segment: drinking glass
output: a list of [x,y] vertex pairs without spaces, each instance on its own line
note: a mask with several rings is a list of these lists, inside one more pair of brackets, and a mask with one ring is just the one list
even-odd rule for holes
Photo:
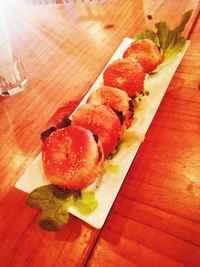
[[2,15],[2,12],[0,12],[0,67],[0,95],[5,96],[13,95],[19,92],[23,91],[24,88],[27,82],[27,77],[22,63],[19,57],[19,55],[16,47],[10,36],[7,25],[5,16]]

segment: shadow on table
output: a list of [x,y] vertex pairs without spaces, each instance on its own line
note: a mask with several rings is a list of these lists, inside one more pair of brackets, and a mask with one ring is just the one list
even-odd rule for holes
[[12,240],[13,243],[18,241],[23,237],[25,243],[25,239],[29,240],[30,239],[41,238],[41,237],[49,239],[49,238],[62,241],[68,242],[72,242],[80,236],[82,224],[81,225],[80,220],[69,214],[69,222],[56,232],[49,232],[42,229],[38,226],[38,222],[41,214],[41,211],[37,209],[29,207],[27,203],[28,194],[17,189],[13,187],[9,191],[8,193],[4,195],[1,199],[1,215],[0,222],[1,232],[3,236],[3,239],[7,239]]

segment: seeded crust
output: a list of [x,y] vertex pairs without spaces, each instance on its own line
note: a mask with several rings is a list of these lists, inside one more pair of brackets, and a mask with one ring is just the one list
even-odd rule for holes
[[103,74],[104,85],[118,88],[125,91],[128,95],[129,97],[133,97],[138,93],[142,93],[142,92],[144,88],[145,72],[141,64],[136,61],[129,58],[123,58],[114,61],[106,68]]
[[123,54],[123,58],[129,58],[137,60],[143,67],[146,73],[149,73],[156,69],[158,65],[162,63],[163,59],[163,57],[160,52],[158,48],[154,42],[152,40],[148,39],[142,39],[144,40],[139,40],[132,43]]
[[80,106],[72,116],[72,125],[77,125],[88,129],[96,135],[101,143],[105,157],[112,153],[117,145],[121,137],[122,133],[122,126],[120,122],[119,118],[111,108],[105,105],[99,105],[97,106],[93,104],[90,103]]
[[102,157],[100,161],[99,154],[99,149],[97,144],[92,133],[88,130],[78,126],[68,126],[67,128],[63,128],[56,131],[51,134],[45,141],[42,148],[42,160],[45,174],[51,183],[59,186],[65,188],[73,189],[75,190],[84,188],[88,186],[93,183],[96,179],[102,175]]
[[130,101],[132,101],[128,96],[126,92],[120,89],[112,87],[106,86],[102,86],[94,91],[89,97],[87,101],[87,103],[92,103],[96,105],[102,105],[100,104],[106,105],[112,108],[117,114],[121,113],[123,117],[123,124],[124,122],[126,128],[128,128],[131,126],[133,117],[133,111],[130,107]]

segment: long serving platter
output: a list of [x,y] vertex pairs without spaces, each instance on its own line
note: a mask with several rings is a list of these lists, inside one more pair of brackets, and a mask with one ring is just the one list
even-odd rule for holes
[[[117,167],[117,171],[106,171],[100,181],[97,181],[95,185],[90,188],[95,191],[95,192],[98,203],[97,209],[90,215],[84,215],[74,208],[69,208],[69,212],[92,226],[99,229],[102,227],[107,217],[109,212],[123,182],[141,143],[145,139],[145,135],[166,91],[171,80],[185,53],[189,45],[189,41],[187,41],[185,46],[181,53],[180,53],[172,60],[166,64],[163,64],[158,72],[148,76],[144,86],[149,90],[149,95],[144,97],[140,108],[136,112],[133,125],[126,132],[131,135],[129,136],[136,137],[131,139],[131,143],[122,147],[119,152],[108,162],[112,166]],[[25,192],[29,193],[38,187],[49,184],[49,182],[44,174],[41,158],[41,152],[34,161],[30,165],[23,175],[19,179],[16,184],[15,187]],[[103,73],[105,68],[112,62],[117,59],[122,57],[123,53],[126,49],[133,41],[133,39],[125,37],[123,40],[95,82],[83,99],[79,105],[79,106],[85,103],[90,94],[96,89],[103,85]]]

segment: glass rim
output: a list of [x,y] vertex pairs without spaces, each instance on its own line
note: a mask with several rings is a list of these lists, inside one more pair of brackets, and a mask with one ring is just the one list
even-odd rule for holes
[[7,37],[4,41],[0,43],[0,48],[6,44],[8,42],[12,40],[8,37],[8,39]]

